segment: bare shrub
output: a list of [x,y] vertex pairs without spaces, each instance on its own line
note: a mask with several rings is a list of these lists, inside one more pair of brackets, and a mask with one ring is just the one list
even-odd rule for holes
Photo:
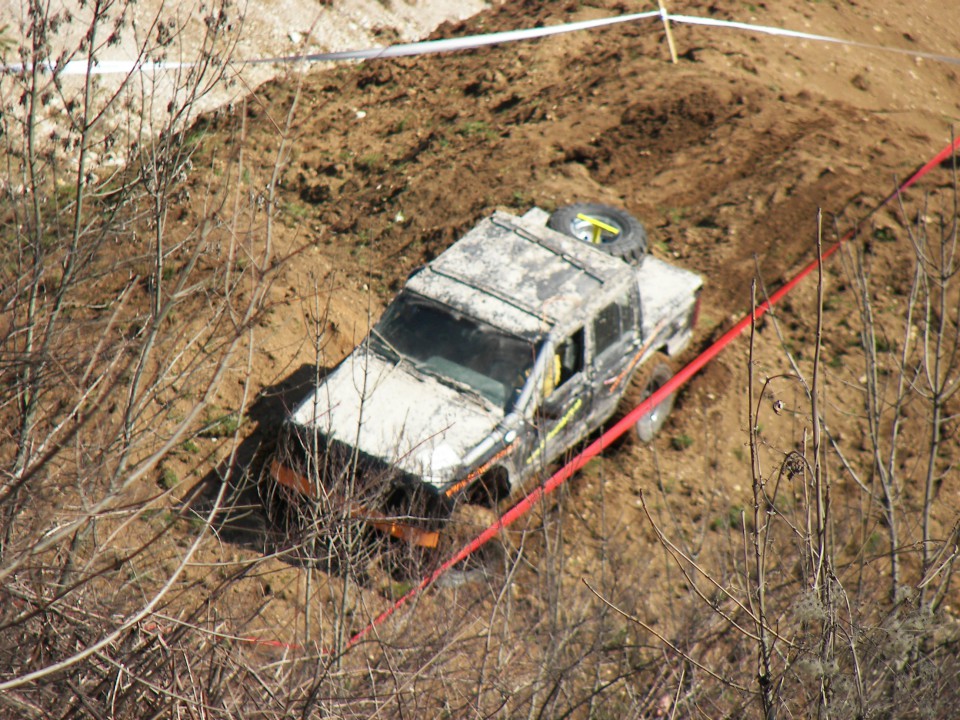
[[[905,273],[903,255],[886,262],[870,243],[852,245],[843,255],[843,279],[854,304],[844,317],[855,335],[860,364],[825,365],[821,352],[832,331],[824,326],[825,282],[822,267],[813,306],[816,322],[807,324],[812,350],[801,360],[785,344],[787,371],[758,380],[753,354],[757,339],[751,335],[747,432],[751,454],[752,505],[727,522],[733,553],[693,551],[684,537],[645,508],[660,544],[693,592],[680,619],[664,629],[651,627],[621,604],[616,606],[663,644],[674,677],[700,673],[696,692],[677,692],[679,706],[713,715],[856,717],[945,717],[952,713],[960,687],[960,668],[956,660],[956,623],[944,608],[956,599],[952,584],[959,507],[944,499],[942,488],[951,476],[956,449],[951,408],[960,376],[960,288],[957,284],[957,193],[954,187],[926,197],[905,227],[900,249],[909,251],[910,267]],[[864,428],[859,445],[833,431],[830,415],[849,412]],[[873,278],[875,264],[893,262],[897,287],[878,287]],[[769,316],[782,341],[776,314]]]
[[[224,3],[210,9],[206,36],[193,64],[172,76],[172,100],[157,114],[136,74],[108,86],[95,73],[96,62],[124,34],[139,39],[138,60],[158,61],[177,46],[177,21],[160,14],[146,27],[137,24],[132,3],[103,2],[72,12],[32,3],[17,52],[22,72],[0,75],[4,176],[1,212],[8,239],[0,250],[0,409],[4,430],[0,487],[0,694],[9,711],[25,716],[139,716],[183,703],[203,705],[204,688],[178,679],[193,655],[176,641],[186,626],[178,626],[168,642],[157,631],[156,614],[184,607],[178,591],[228,493],[223,484],[206,514],[193,517],[168,511],[165,496],[180,483],[175,475],[165,475],[166,490],[150,486],[159,463],[197,432],[208,405],[231,367],[240,362],[266,288],[268,262],[240,271],[228,260],[255,250],[249,235],[222,232],[215,217],[225,198],[209,185],[187,182],[197,144],[195,102],[220,79],[234,36]],[[171,201],[198,192],[210,198],[204,214],[188,223],[170,222]],[[88,67],[79,82],[65,74],[66,63],[84,57]],[[172,528],[183,530],[184,546],[169,543]],[[206,686],[210,692],[225,687],[217,681]]]
[[[0,77],[5,168],[1,214],[9,239],[0,250],[0,462],[0,703],[7,714],[26,717],[363,717],[498,716],[522,717],[947,716],[957,698],[956,628],[945,608],[951,603],[958,514],[944,499],[955,452],[958,322],[955,207],[925,205],[907,231],[916,264],[902,293],[907,310],[894,326],[889,308],[879,308],[867,251],[846,255],[847,283],[854,288],[863,365],[848,375],[824,367],[823,285],[810,338],[816,354],[762,380],[750,363],[751,397],[745,420],[751,454],[750,501],[685,531],[653,511],[655,492],[643,496],[654,549],[639,559],[625,550],[604,493],[604,468],[636,459],[626,454],[593,466],[590,504],[561,490],[479,563],[462,567],[356,643],[350,643],[436,560],[371,531],[352,503],[380,504],[365,491],[387,484],[357,456],[336,458],[308,437],[280,451],[297,453],[316,492],[273,515],[275,530],[264,534],[257,486],[270,448],[257,448],[255,463],[238,461],[253,393],[247,385],[257,320],[279,261],[272,236],[279,173],[296,102],[279,132],[277,161],[262,186],[245,194],[210,170],[243,177],[243,119],[237,121],[234,147],[203,152],[205,119],[196,123],[195,104],[221,73],[234,37],[226,4],[211,11],[197,64],[178,73],[170,106],[149,108],[156,97],[129,79],[110,91],[89,71],[78,87],[44,64],[65,18],[36,3],[29,43],[17,48],[25,72]],[[226,439],[204,502],[193,502],[169,461],[186,443]],[[96,55],[133,22],[130,4],[96,4],[82,43],[57,60]],[[137,32],[142,60],[161,60],[176,43],[177,28],[159,16]],[[859,449],[830,432],[841,394],[866,428]],[[260,556],[227,562],[240,521],[250,524]],[[317,383],[325,359],[325,308],[314,307],[312,339]],[[241,401],[231,408],[214,408],[216,393],[235,370],[244,384]],[[785,411],[774,400],[792,393],[802,398],[786,431],[759,430]],[[249,581],[263,589],[257,604],[234,603],[234,591]],[[665,567],[669,582],[650,592],[653,563]],[[580,582],[583,554],[596,564],[588,586]],[[271,485],[265,503],[295,501]],[[703,540],[709,531],[724,535],[714,548]],[[286,591],[289,602],[278,612],[274,598]]]

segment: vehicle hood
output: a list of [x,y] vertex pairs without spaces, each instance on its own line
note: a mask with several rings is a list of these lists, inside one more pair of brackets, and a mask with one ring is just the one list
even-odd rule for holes
[[322,434],[358,449],[362,452],[438,486],[452,479],[464,455],[492,431],[503,414],[493,406],[467,392],[458,390],[416,370],[406,361],[396,364],[365,349],[358,349],[340,364],[294,412],[290,419],[297,425],[316,429]]

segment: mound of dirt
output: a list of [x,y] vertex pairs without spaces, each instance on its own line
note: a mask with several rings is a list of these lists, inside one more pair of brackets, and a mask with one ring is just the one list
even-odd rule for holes
[[[642,22],[453,54],[365,62],[265,84],[235,108],[206,116],[196,128],[203,133],[192,182],[198,190],[217,176],[219,159],[243,151],[236,191],[254,198],[277,178],[272,237],[280,255],[288,255],[271,292],[272,305],[257,329],[259,341],[251,366],[261,388],[274,388],[305,363],[330,368],[352,349],[413,269],[435,257],[496,207],[519,211],[591,200],[624,207],[646,224],[653,253],[703,274],[706,280],[697,346],[704,346],[749,309],[751,280],[773,289],[813,257],[821,208],[828,238],[853,227],[904,176],[949,140],[948,122],[960,112],[960,87],[950,66],[872,50],[675,24],[680,61],[671,65],[661,23]],[[740,527],[752,501],[749,441],[747,344],[743,341],[726,352],[686,387],[662,436],[649,447],[625,449],[589,466],[523,529],[515,530],[496,557],[522,552],[533,568],[510,597],[521,617],[573,618],[544,587],[547,566],[565,598],[596,608],[578,580],[613,574],[611,596],[652,625],[683,625],[673,601],[689,594],[689,582],[655,550],[658,524],[700,551],[723,552],[731,536],[718,531]],[[775,4],[690,0],[671,4],[671,12],[781,26],[875,44],[946,53],[960,45],[960,11],[926,0],[905,4],[883,0],[860,3],[786,1]],[[829,272],[825,345],[832,436],[857,446],[865,430],[862,418],[846,409],[862,404],[861,366],[854,365],[856,294],[838,268]],[[758,332],[752,369],[762,381],[791,371],[785,348],[809,371],[815,340],[814,284],[800,290]],[[621,1],[515,0],[437,31],[438,38],[576,21],[626,12]],[[773,466],[806,442],[811,428],[800,383],[771,384],[764,395],[760,462]],[[870,249],[884,319],[897,320],[907,259],[903,245],[876,241]],[[274,562],[269,570],[285,590],[265,601],[274,636],[294,627],[302,598],[299,571]],[[440,588],[413,611],[418,633],[439,625],[467,600],[454,588]],[[385,595],[364,589],[354,596],[350,631],[388,605]],[[873,217],[861,233],[905,224],[893,208]],[[185,227],[200,223],[206,209],[186,204],[180,218]],[[240,406],[242,388],[226,388],[216,401],[225,408]],[[939,168],[923,188],[949,187],[949,172]],[[257,428],[264,437],[277,430],[281,406]],[[946,528],[957,504],[954,492],[937,516]],[[235,603],[263,603],[259,585]],[[537,667],[537,648],[524,647],[526,668]],[[563,532],[542,530],[550,517],[563,519]],[[499,604],[502,585],[481,600]],[[346,604],[346,589],[323,602]],[[488,605],[473,618],[482,625]]]
[[[347,332],[330,361],[361,337],[368,314],[375,316],[413,268],[437,255],[478,219],[498,206],[521,211],[536,203],[548,209],[585,198],[624,206],[647,224],[654,253],[675,259],[707,276],[703,327],[708,332],[748,306],[748,282],[758,272],[771,287],[812,256],[818,207],[843,229],[892,188],[892,181],[935,150],[950,134],[942,118],[959,111],[955,77],[949,66],[903,60],[902,56],[718,30],[674,26],[681,62],[670,65],[661,24],[643,22],[454,54],[395,60],[376,60],[263,86],[245,102],[244,118],[226,113],[205,123],[211,144],[222,144],[243,119],[250,187],[262,187],[269,179],[282,139],[287,156],[280,169],[282,235],[288,245],[309,244],[309,259],[282,281],[289,295],[309,295],[303,274],[338,277],[332,297],[331,322]],[[916,28],[935,12],[933,4],[859,6],[797,3],[751,6],[748,18],[739,3],[687,3],[670,8],[675,12],[793,27],[864,41],[946,52],[955,37],[919,35]],[[442,26],[435,37],[449,37],[600,17],[621,11],[617,3],[594,3],[578,9],[564,2],[508,3],[463,23]],[[298,104],[287,136],[279,131],[295,98]],[[865,76],[879,78],[860,90]]]

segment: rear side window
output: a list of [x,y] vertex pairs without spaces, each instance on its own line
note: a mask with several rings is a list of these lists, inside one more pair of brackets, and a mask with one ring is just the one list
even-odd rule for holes
[[617,342],[622,335],[629,332],[634,326],[635,321],[633,308],[627,299],[622,299],[609,305],[599,312],[593,323],[595,349],[593,353],[598,356]]
[[615,302],[602,309],[594,321],[595,354],[599,355],[616,342],[621,332],[621,322],[622,309],[620,305]]

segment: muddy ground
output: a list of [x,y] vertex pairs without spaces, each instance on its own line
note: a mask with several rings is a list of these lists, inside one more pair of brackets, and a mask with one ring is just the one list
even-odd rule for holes
[[[850,229],[904,177],[948,142],[960,108],[956,66],[871,50],[716,29],[673,26],[679,60],[672,65],[662,24],[642,21],[599,30],[448,55],[353,64],[262,85],[236,112],[222,111],[204,118],[199,155],[211,167],[242,148],[244,173],[236,179],[240,194],[263,192],[281,156],[272,243],[291,257],[273,286],[271,309],[257,328],[251,377],[270,398],[303,366],[331,367],[354,347],[412,269],[436,256],[495,207],[516,211],[589,200],[624,206],[646,224],[653,253],[704,275],[703,309],[692,353],[708,345],[749,309],[751,280],[775,289],[814,256],[820,209],[826,241]],[[385,625],[383,635],[400,644],[431,627],[481,635],[495,625],[504,649],[552,616],[551,635],[600,610],[584,579],[644,623],[672,634],[690,618],[682,609],[691,587],[658,540],[658,529],[699,558],[738,557],[740,512],[752,505],[747,409],[748,341],[738,340],[683,389],[669,425],[653,445],[624,449],[592,464],[523,527],[509,530],[505,554],[524,558],[516,572],[496,568],[489,582],[436,587]],[[669,2],[671,12],[779,26],[905,49],[950,54],[960,49],[960,10],[931,1],[759,2]],[[219,608],[226,625],[235,617],[244,633],[291,642],[302,641],[305,570],[296,564],[262,559],[256,518],[243,538],[206,546],[203,562],[260,563]],[[827,423],[839,443],[855,454],[863,450],[862,381],[857,314],[848,258],[834,260],[827,273],[822,372]],[[880,325],[895,336],[911,261],[903,227],[916,221],[922,192],[950,186],[949,168],[938,168],[903,207],[883,209],[860,226],[875,276],[874,300]],[[811,374],[816,325],[815,280],[809,281],[758,329],[754,361],[757,391],[767,378],[791,371],[788,350],[806,378]],[[623,2],[510,1],[464,22],[440,26],[438,38],[581,20],[639,9]],[[810,441],[809,407],[798,381],[773,381],[764,400],[785,405],[776,415],[763,404],[759,449],[763,472],[772,474],[790,451]],[[323,578],[313,590],[313,641],[329,643],[338,616],[355,632],[390,602],[391,587],[360,585],[350,593],[351,613],[342,614],[342,578]],[[935,522],[949,528],[960,504],[956,476],[948,475],[939,492]],[[254,441],[268,439],[282,418],[284,403],[275,400],[247,424]],[[212,468],[186,452],[165,465],[192,484]],[[501,677],[495,680],[509,716],[534,706],[537,690],[513,698]],[[511,672],[534,678],[539,655],[525,646]],[[471,663],[462,648],[436,662],[455,676]],[[642,707],[627,682],[610,685],[620,707]],[[623,631],[639,648],[661,647],[654,636],[628,624]],[[227,385],[215,402],[226,409],[239,407],[242,388]],[[854,504],[853,481],[837,469],[837,497]],[[219,462],[226,451],[215,440],[203,439],[202,456]],[[187,227],[202,215],[202,207],[185,205],[179,221]],[[265,213],[251,221],[250,242],[266,231]],[[491,713],[500,701],[479,694],[475,706]],[[195,197],[215,174],[194,175]],[[508,617],[496,614],[505,596],[516,610]],[[905,452],[905,475],[920,476]],[[295,100],[289,132],[281,130]]]

